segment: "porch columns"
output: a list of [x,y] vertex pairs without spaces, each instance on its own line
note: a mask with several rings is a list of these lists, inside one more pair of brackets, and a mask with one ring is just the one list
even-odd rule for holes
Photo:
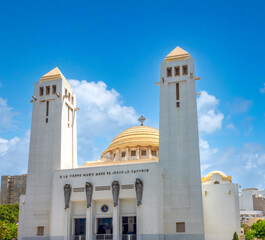
[[94,234],[93,233],[93,213],[94,203],[93,200],[90,208],[86,208],[86,240],[91,240],[95,239],[93,237]]
[[71,203],[70,201],[69,208],[65,209],[64,212],[64,240],[71,240]]
[[118,199],[118,205],[115,207],[113,207],[113,240],[120,240],[120,223],[119,210],[120,202]]
[[136,222],[137,226],[136,224],[137,234],[137,240],[141,240],[142,234],[141,236],[142,231],[141,224],[141,205],[139,206],[137,206],[136,213]]

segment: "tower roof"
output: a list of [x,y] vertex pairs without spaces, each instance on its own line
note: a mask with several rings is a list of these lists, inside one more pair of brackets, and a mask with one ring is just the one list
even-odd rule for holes
[[42,78],[38,81],[41,82],[50,81],[58,79],[63,79],[68,87],[71,89],[71,86],[70,85],[64,76],[61,72],[58,67],[56,67],[50,71],[46,74],[42,76]]
[[176,47],[175,49],[168,54],[164,60],[164,62],[169,62],[183,60],[187,59],[191,57],[190,54],[181,48],[180,47]]

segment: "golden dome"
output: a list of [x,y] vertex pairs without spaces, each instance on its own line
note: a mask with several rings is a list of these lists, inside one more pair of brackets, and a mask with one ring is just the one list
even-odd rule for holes
[[142,147],[146,146],[159,147],[159,130],[148,126],[135,126],[137,127],[132,127],[125,130],[115,137],[107,149],[101,154],[101,158],[103,158],[106,153],[110,151],[112,151],[116,149],[120,149],[128,147],[132,148],[133,147],[141,146]]
[[214,171],[213,171],[207,174],[206,177],[202,177],[201,180],[202,184],[203,183],[207,181],[210,181],[212,176],[214,175],[212,174],[218,174],[222,176],[222,180],[228,181],[232,182],[232,177],[230,176],[228,176],[224,173],[220,171],[216,170]]

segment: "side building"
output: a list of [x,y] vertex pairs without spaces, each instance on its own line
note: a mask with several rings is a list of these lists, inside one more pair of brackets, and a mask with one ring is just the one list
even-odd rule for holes
[[265,221],[265,195],[264,190],[259,192],[258,188],[249,188],[247,189],[243,189],[241,193],[239,198],[240,200],[240,213],[241,223],[251,225],[256,222],[260,219]]
[[1,206],[3,204],[19,204],[19,201],[20,195],[24,195],[26,192],[26,188],[27,174],[24,174],[20,175],[15,175],[13,176],[5,175],[1,177],[1,187],[0,202]]
[[202,190],[203,202],[204,218],[205,236],[205,240],[231,240],[235,231],[240,236],[240,222],[239,199],[238,184],[232,183],[232,177],[227,175],[220,171],[213,171],[208,174],[202,178]]

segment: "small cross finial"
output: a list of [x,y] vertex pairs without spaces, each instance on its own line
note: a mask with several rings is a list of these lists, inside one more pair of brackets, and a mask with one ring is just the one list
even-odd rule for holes
[[143,122],[144,123],[146,119],[142,114],[141,116],[138,120],[141,124],[141,126],[143,126]]

